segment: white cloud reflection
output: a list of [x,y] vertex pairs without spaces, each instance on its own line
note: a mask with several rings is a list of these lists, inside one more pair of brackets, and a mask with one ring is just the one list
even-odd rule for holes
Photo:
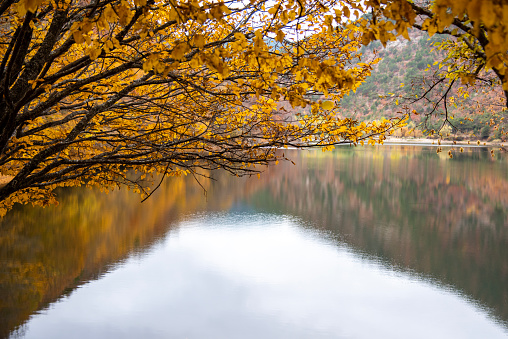
[[26,338],[300,338],[506,338],[507,334],[502,326],[489,319],[486,312],[454,293],[412,277],[408,274],[391,271],[379,264],[361,259],[355,254],[298,225],[298,221],[287,217],[261,214],[241,214],[235,215],[197,216],[182,223],[177,231],[169,234],[165,242],[157,244],[146,256],[129,258],[123,265],[99,280],[86,284],[29,321],[26,328]]

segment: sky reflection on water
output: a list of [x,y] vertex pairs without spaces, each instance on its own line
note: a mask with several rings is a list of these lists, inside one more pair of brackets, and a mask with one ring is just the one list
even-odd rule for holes
[[300,219],[288,216],[250,212],[246,213],[190,215],[169,231],[164,240],[157,243],[143,255],[133,255],[99,280],[91,281],[32,317],[20,332],[28,338],[310,338],[508,338],[505,328],[491,320],[486,312],[454,292],[361,256],[318,232],[307,229]]

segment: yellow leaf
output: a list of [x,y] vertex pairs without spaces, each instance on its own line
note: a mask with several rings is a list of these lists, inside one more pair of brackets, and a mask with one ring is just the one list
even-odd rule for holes
[[325,110],[330,110],[334,108],[334,103],[330,101],[325,101],[321,103],[321,108]]
[[427,30],[430,37],[431,36],[432,37],[437,31],[437,25],[434,24],[436,23],[431,22],[431,24],[430,22]]
[[185,43],[179,43],[178,45],[174,47],[171,54],[174,59],[178,60],[182,60],[189,49],[189,46]]
[[73,32],[73,37],[75,41],[77,44],[81,44],[85,41],[83,37],[83,35],[81,31],[77,31]]
[[90,48],[88,52],[89,55],[91,60],[96,60],[101,53],[102,51],[101,49],[94,46]]
[[193,42],[195,46],[199,48],[203,48],[205,44],[204,36],[200,34],[196,34],[193,39]]
[[147,0],[134,0],[134,4],[137,6],[146,6],[147,2]]
[[347,18],[349,18],[350,14],[350,11],[348,7],[346,6],[344,6],[342,12],[343,15]]
[[278,32],[277,30],[277,35],[276,40],[280,42],[283,42],[285,36],[284,31],[283,33],[280,29]]
[[17,12],[20,18],[25,16],[27,11],[26,6],[24,1],[19,1],[16,7]]
[[38,5],[38,1],[36,0],[25,0],[25,6],[27,10],[33,13],[37,10]]

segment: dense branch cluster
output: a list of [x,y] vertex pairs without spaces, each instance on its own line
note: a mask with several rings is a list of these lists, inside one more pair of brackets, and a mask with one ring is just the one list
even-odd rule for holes
[[[212,0],[2,0],[0,7],[0,176],[12,179],[0,188],[0,213],[16,202],[34,202],[44,204],[54,201],[53,190],[58,186],[94,185],[106,188],[127,184],[147,194],[144,176],[156,173],[163,175],[199,174],[201,170],[224,169],[236,175],[257,173],[260,165],[279,161],[274,150],[280,147],[331,147],[338,143],[380,142],[399,119],[367,123],[340,118],[336,103],[345,95],[358,87],[369,74],[375,59],[365,62],[358,53],[359,46],[378,39],[384,44],[400,35],[408,38],[408,29],[415,28],[452,37],[438,46],[447,52],[439,79],[446,79],[449,88],[459,82],[469,86],[481,80],[482,72],[493,71],[507,94],[508,5],[498,0],[473,0],[469,1],[341,0],[218,1]],[[289,103],[293,110],[281,110],[281,101]],[[445,88],[441,102],[448,103],[447,92]]]
[[[328,14],[331,8],[344,6],[340,1],[282,1],[274,4],[261,1],[239,2],[115,0],[3,0],[0,6],[0,162],[0,174],[13,178],[0,191],[0,211],[4,212],[15,202],[54,203],[53,191],[56,187],[83,185],[110,188],[125,184],[149,195],[145,175],[198,175],[200,170],[224,169],[236,175],[256,173],[262,164],[278,161],[274,151],[280,147],[330,146],[344,142],[382,141],[384,135],[397,121],[384,121],[367,124],[339,118],[334,103],[351,90],[355,89],[369,73],[373,61],[362,63],[357,52],[360,36],[358,29],[341,27]],[[283,113],[276,104],[281,101],[288,101],[294,109]]]

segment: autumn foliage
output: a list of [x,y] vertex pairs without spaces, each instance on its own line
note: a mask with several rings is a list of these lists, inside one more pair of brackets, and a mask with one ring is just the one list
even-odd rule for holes
[[[18,2],[7,0],[1,4],[1,44],[2,56],[0,93],[0,174],[13,177],[0,191],[3,212],[15,202],[54,203],[53,189],[60,186],[99,186],[105,188],[127,185],[148,196],[146,177],[158,172],[162,176],[188,174],[197,175],[200,169],[224,169],[236,175],[256,173],[260,168],[254,166],[278,160],[273,151],[278,147],[330,146],[337,143],[382,140],[383,134],[397,121],[384,121],[367,124],[339,118],[335,111],[335,102],[348,92],[355,89],[369,73],[374,60],[363,62],[357,54],[360,32],[354,27],[336,29],[331,16],[325,14],[340,2],[306,2],[284,1],[270,5],[261,1],[239,2],[115,0],[77,1],[22,0]],[[294,109],[288,113],[277,109],[278,101],[288,101]]]
[[[274,150],[281,147],[330,147],[338,143],[379,142],[399,119],[367,123],[341,118],[337,108],[338,101],[367,77],[375,60],[362,60],[357,51],[360,45],[379,39],[383,44],[399,35],[407,36],[407,29],[414,27],[433,33],[440,32],[454,36],[454,44],[445,45],[451,56],[447,76],[452,81],[472,82],[477,69],[492,69],[505,85],[507,43],[505,5],[494,1],[458,1],[438,0],[434,3],[405,1],[301,0],[262,1],[110,0],[3,0],[0,5],[0,175],[10,180],[0,187],[1,213],[17,202],[45,204],[55,202],[53,190],[60,186],[99,186],[106,189],[126,185],[149,196],[146,176],[199,175],[201,170],[224,169],[236,175],[257,173],[262,165],[280,160]],[[291,111],[281,109],[280,102],[290,103]],[[488,16],[483,4],[494,11],[494,16]]]

